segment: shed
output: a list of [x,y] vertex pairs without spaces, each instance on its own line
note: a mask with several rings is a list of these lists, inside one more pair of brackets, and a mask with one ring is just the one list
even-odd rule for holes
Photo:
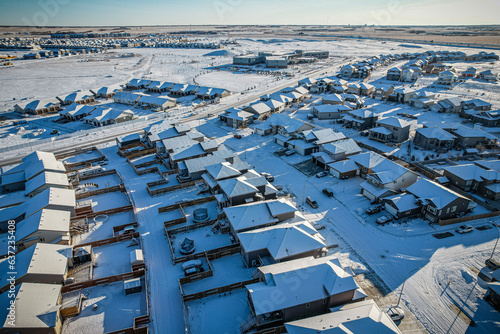
[[77,265],[92,261],[93,256],[92,255],[93,251],[92,250],[92,246],[88,245],[87,246],[79,247],[76,249],[74,249],[73,260],[73,265]]
[[132,267],[132,268],[136,266],[143,265],[144,263],[144,259],[142,249],[136,249],[130,252],[130,259]]
[[135,293],[140,292],[142,291],[141,280],[140,278],[133,278],[135,279],[125,280],[124,283],[124,290],[126,295],[132,294]]

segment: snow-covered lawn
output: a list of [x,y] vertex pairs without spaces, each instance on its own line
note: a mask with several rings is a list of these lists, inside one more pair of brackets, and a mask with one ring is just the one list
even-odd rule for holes
[[[124,281],[107,284],[85,289],[81,292],[88,295],[88,299],[83,301],[81,311],[79,315],[72,317],[66,318],[63,324],[63,328],[62,333],[67,334],[79,333],[83,334],[106,333],[132,327],[134,318],[146,314],[147,310],[146,301],[147,297],[144,288],[144,280],[143,283],[143,292],[125,295],[124,288]],[[92,309],[94,305],[97,305],[97,310]]]
[[118,185],[122,182],[118,176],[117,174],[111,174],[94,178],[93,178],[80,181],[80,184],[88,183],[92,183],[96,184],[100,187],[98,188],[103,188],[112,187]]
[[123,193],[119,191],[114,191],[116,192],[112,192],[94,196],[80,200],[78,202],[91,200],[94,213],[124,206],[130,205],[130,201],[126,193]]
[[130,252],[136,249],[140,249],[139,245],[130,246],[131,240],[125,240],[125,241],[114,243],[109,245],[101,246],[93,248],[95,258],[96,266],[93,271],[93,279],[116,275],[130,272],[132,271],[130,259]]
[[64,159],[63,162],[70,164],[77,163],[82,163],[86,161],[98,158],[102,157],[101,156],[98,152],[99,151],[92,150],[88,150],[90,151],[73,156]]
[[111,215],[108,215],[108,219],[104,222],[103,222],[98,219],[97,222],[93,219],[89,219],[89,231],[85,233],[73,236],[73,244],[77,245],[78,244],[86,243],[105,239],[113,237],[113,227],[135,222],[133,211],[127,211]]
[[193,240],[196,248],[195,253],[206,251],[218,248],[225,246],[231,245],[229,234],[222,234],[220,233],[214,234],[211,229],[211,226],[207,226],[201,228],[189,231],[185,233],[175,234],[171,237],[171,241],[174,249],[174,256],[179,257],[183,256],[180,251],[180,246],[186,237]]
[[255,268],[248,268],[241,255],[242,254],[235,254],[230,256],[224,257],[210,262],[213,270],[214,276],[206,278],[202,280],[186,284],[182,286],[185,295],[191,294],[219,287],[252,279],[251,275]]
[[187,303],[189,327],[190,333],[195,334],[210,334],[214,333],[223,334],[228,334],[239,333],[239,325],[250,316],[250,310],[247,304],[247,296],[245,288],[227,293],[224,297],[223,295],[213,296],[199,300]]

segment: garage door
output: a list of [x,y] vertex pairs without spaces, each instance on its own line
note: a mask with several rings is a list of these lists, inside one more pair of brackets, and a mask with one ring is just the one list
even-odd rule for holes
[[385,204],[385,210],[389,213],[395,217],[399,216],[396,214],[398,214],[397,209],[396,209],[391,206],[387,204]]
[[330,169],[330,174],[334,176],[335,177],[339,178],[340,173],[336,170],[332,169]]
[[364,189],[363,190],[362,194],[366,197],[371,200],[375,200],[375,195],[372,194]]

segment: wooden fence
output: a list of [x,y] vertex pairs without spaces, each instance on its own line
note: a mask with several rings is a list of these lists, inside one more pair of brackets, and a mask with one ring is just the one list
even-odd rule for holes
[[449,225],[454,224],[461,223],[469,221],[482,219],[487,218],[495,217],[500,215],[500,211],[496,211],[492,212],[481,214],[467,216],[461,217],[442,220],[438,220],[438,224],[441,226]]
[[95,247],[97,247],[111,244],[127,240],[131,240],[133,238],[137,238],[141,237],[139,232],[135,232],[129,234],[121,235],[109,238],[91,242],[75,245],[74,244],[73,249],[90,245],[90,246]]
[[216,200],[215,196],[209,196],[189,201],[183,201],[183,202],[170,205],[158,208],[158,213],[162,213],[178,209],[182,206],[183,207],[188,207],[209,202],[214,201]]
[[132,204],[125,206],[106,210],[97,212],[91,212],[78,216],[71,217],[71,220],[74,220],[88,218],[93,218],[99,215],[110,215],[127,211],[135,210],[134,209]]
[[155,189],[153,190],[148,187],[147,188],[148,193],[152,196],[158,195],[159,194],[173,191],[193,186],[200,182],[202,182],[198,180],[194,181],[191,181],[174,185],[163,188]]
[[192,294],[188,295],[182,295],[183,302],[187,302],[205,298],[209,296],[225,293],[238,289],[244,288],[246,285],[253,284],[259,282],[259,278],[253,278],[253,279],[224,286]]
[[252,334],[280,334],[287,333],[286,327],[283,325],[275,327],[260,330],[255,332],[252,332]]
[[188,255],[180,257],[176,257],[172,256],[173,258],[173,263],[176,264],[184,262],[201,258],[206,255],[210,260],[214,260],[222,257],[229,256],[241,252],[241,247],[239,243],[233,244],[206,251]]
[[89,197],[103,194],[117,191],[126,192],[125,188],[123,184],[120,184],[115,186],[104,188],[98,189],[91,191],[76,194],[76,200],[84,199]]
[[183,277],[178,280],[179,281],[179,285],[181,289],[181,293],[183,294],[182,285],[194,282],[208,277],[212,277],[213,275],[213,269],[210,263],[210,261],[207,254],[205,252],[205,258],[208,266],[208,270],[192,275],[186,276],[188,277]]
[[131,152],[127,153],[122,152],[122,154],[118,153],[123,157],[125,157],[128,159],[133,159],[147,155],[151,154],[156,153],[156,148],[144,148],[146,149]]
[[99,285],[112,283],[144,276],[146,270],[142,269],[142,270],[135,271],[117,275],[100,278],[78,283],[62,286],[61,293],[65,293],[92,287]]

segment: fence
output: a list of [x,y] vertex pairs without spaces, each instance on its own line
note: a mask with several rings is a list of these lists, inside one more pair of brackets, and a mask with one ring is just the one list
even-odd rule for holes
[[[239,243],[233,244],[206,251],[183,256],[181,257],[174,257],[172,247],[171,249],[172,255],[172,260],[174,264],[176,264],[192,260],[198,259],[206,255],[211,260],[215,260],[214,256],[220,256],[216,258],[218,258],[232,255],[241,252],[241,247]],[[170,247],[172,246],[169,244]]]
[[86,218],[94,218],[95,216],[102,215],[110,215],[127,211],[135,210],[131,204],[126,206],[111,209],[97,212],[91,212],[78,216],[71,217],[71,220],[74,220]]
[[82,193],[80,193],[76,194],[76,200],[78,200],[86,198],[93,196],[99,195],[111,192],[119,191],[124,192],[126,191],[124,186],[125,185],[122,184],[114,186],[100,189],[99,189]]
[[202,198],[189,201],[183,201],[182,203],[178,203],[158,208],[158,213],[162,213],[178,209],[182,206],[183,207],[188,207],[213,201],[217,200],[216,199],[215,196],[207,196],[209,197],[204,197]]
[[80,247],[88,246],[89,245],[92,247],[97,247],[111,244],[127,240],[131,240],[133,238],[137,238],[141,237],[139,232],[135,232],[129,234],[116,236],[110,238],[86,243],[75,245],[73,247],[74,249]]
[[188,295],[182,295],[183,302],[187,302],[196,300],[208,297],[208,296],[220,294],[229,292],[234,290],[243,288],[247,285],[259,282],[259,278],[253,278],[253,279],[224,286],[204,291]]
[[119,178],[119,175],[115,169],[111,169],[113,170],[106,170],[98,172],[91,174],[78,176],[78,180],[80,181],[84,181],[85,180],[109,175],[113,174],[117,174]]
[[135,228],[138,228],[139,226],[140,225],[136,222],[131,222],[133,223],[122,224],[124,225],[114,226],[113,229],[113,236],[116,233],[121,231],[125,229],[125,227],[132,226]]
[[190,181],[188,182],[182,183],[170,186],[163,188],[151,190],[148,186],[147,189],[148,193],[152,196],[158,195],[159,194],[173,191],[193,186],[202,181]]
[[500,215],[500,211],[493,211],[495,212],[491,212],[482,214],[467,216],[456,218],[442,220],[438,220],[438,224],[441,226],[449,225],[475,220],[487,218],[495,217]]
[[181,294],[183,294],[182,285],[194,282],[208,277],[212,277],[213,275],[213,269],[211,265],[208,257],[206,253],[205,254],[205,258],[208,266],[208,270],[206,271],[185,277],[183,277],[179,279],[179,283]]
[[135,278],[139,277],[144,276],[145,272],[145,268],[141,270],[139,270],[122,274],[111,276],[101,278],[73,284],[64,286],[62,287],[61,292],[62,293],[70,292],[83,289],[92,287],[103,284],[107,284]]

